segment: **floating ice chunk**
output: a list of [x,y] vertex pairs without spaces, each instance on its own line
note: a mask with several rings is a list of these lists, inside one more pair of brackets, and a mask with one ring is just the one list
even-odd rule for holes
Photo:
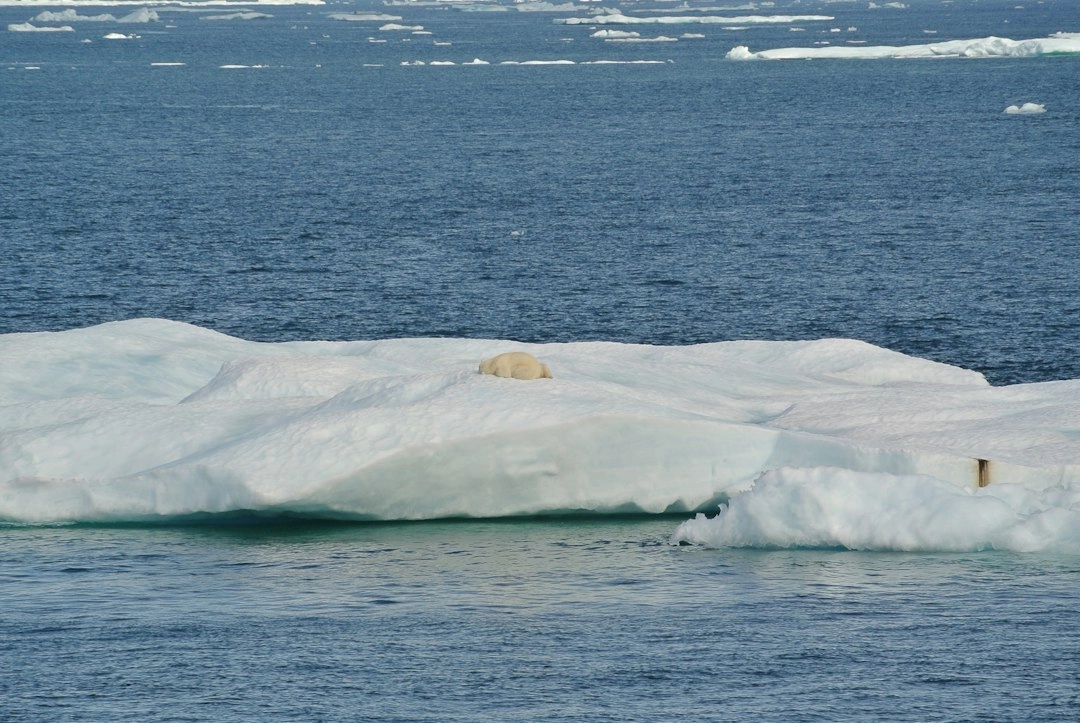
[[572,2],[558,3],[554,3],[543,1],[534,1],[530,2],[521,2],[515,3],[512,7],[519,12],[577,12],[581,7]]
[[[675,347],[597,343],[521,345],[494,340],[437,339],[261,344],[162,320],[135,320],[64,332],[0,336],[0,520],[31,522],[132,519],[247,509],[369,519],[498,516],[574,510],[615,511],[711,510],[730,499],[718,522],[694,522],[681,539],[709,544],[844,546],[898,549],[1062,549],[1076,533],[1080,470],[1080,381],[992,388],[980,374],[851,341],[733,342]],[[510,350],[531,351],[556,371],[550,384],[520,384],[475,373],[477,361]],[[975,492],[979,459],[988,459],[989,489]]]
[[671,64],[672,60],[612,60],[602,59],[591,61],[583,61],[581,65],[654,65]]
[[1080,34],[1057,34],[1048,38],[1022,40],[1018,41],[1005,38],[993,37],[901,46],[869,46],[857,48],[846,47],[784,48],[753,52],[746,46],[738,46],[729,51],[726,58],[734,60],[765,59],[864,58],[915,58],[948,57],[978,58],[985,57],[1027,57],[1051,54],[1080,53]]
[[1005,114],[1015,115],[1018,114],[1024,115],[1045,113],[1046,109],[1044,105],[1031,102],[1026,102],[1021,105],[1009,105],[1004,111]]
[[618,38],[606,38],[604,42],[623,43],[644,43],[667,42],[677,42],[679,38],[667,36],[660,35],[662,36],[650,37]]
[[264,13],[249,11],[231,13],[215,15],[207,15],[199,17],[202,20],[220,21],[237,20],[256,20],[272,18],[274,16]]
[[501,61],[498,65],[517,66],[555,66],[576,65],[577,61],[566,59],[558,59],[556,60],[531,60],[519,61],[511,60]]
[[138,35],[133,33],[131,34],[126,34],[115,32],[105,34],[102,39],[111,40],[127,40],[138,39],[141,37]]
[[70,26],[35,26],[29,22],[25,23],[9,24],[6,29],[11,32],[73,32],[74,28]]
[[606,39],[617,38],[635,38],[640,37],[640,33],[633,31],[627,31],[608,29],[603,29],[593,32],[589,37]]
[[490,65],[490,62],[479,58],[474,58],[473,60],[463,63],[463,65],[470,65],[475,66],[486,65]]
[[378,29],[381,31],[408,31],[412,32],[419,31],[423,31],[425,27],[418,25],[412,26],[395,23],[388,23],[383,25]]
[[378,13],[330,13],[327,17],[334,20],[353,22],[392,22],[402,20],[402,16]]
[[119,23],[143,23],[158,22],[160,19],[157,12],[146,8],[141,8],[121,17],[116,21]]
[[75,10],[70,8],[59,12],[49,11],[45,11],[40,13],[31,20],[36,22],[116,22],[116,17],[110,14],[88,15],[81,15]]

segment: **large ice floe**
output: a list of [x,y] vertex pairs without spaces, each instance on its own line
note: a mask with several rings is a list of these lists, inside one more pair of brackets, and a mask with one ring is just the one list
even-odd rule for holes
[[[678,541],[724,545],[885,547],[903,549],[1080,548],[1080,380],[991,388],[980,374],[850,340],[787,342],[737,341],[685,346],[655,346],[597,342],[530,344],[493,340],[427,338],[345,342],[257,343],[177,322],[144,318],[61,332],[0,335],[0,519],[9,523],[148,520],[242,511],[372,520],[510,516],[581,512],[710,512],[680,526]],[[550,366],[555,379],[521,381],[478,374],[479,360],[515,349],[529,352]]]
[[1080,54],[1080,33],[1056,33],[1046,38],[1021,40],[993,37],[900,46],[839,46],[827,45],[811,47],[790,47],[751,52],[747,46],[737,46],[727,53],[727,58],[732,60],[825,59],[927,58],[946,57],[978,58],[983,57],[1024,57],[1063,54]]

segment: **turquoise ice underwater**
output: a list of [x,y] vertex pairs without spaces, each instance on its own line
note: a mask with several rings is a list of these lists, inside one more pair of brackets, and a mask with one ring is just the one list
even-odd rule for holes
[[[1080,23],[1062,3],[957,2],[873,8],[847,3],[760,7],[754,13],[832,18],[769,23],[597,22],[586,10],[477,12],[409,6],[251,6],[265,17],[156,8],[119,23],[133,8],[0,7],[1,26],[73,26],[73,31],[8,30],[0,58],[3,137],[0,381],[0,508],[3,518],[0,717],[12,720],[898,720],[1067,720],[1078,716],[1077,325],[1078,104],[1069,35]],[[477,375],[478,360],[517,347],[551,363],[555,379],[522,383]],[[730,14],[626,4],[622,17]],[[938,55],[934,58],[768,60],[772,56]],[[978,459],[989,460],[990,485],[978,489]]]

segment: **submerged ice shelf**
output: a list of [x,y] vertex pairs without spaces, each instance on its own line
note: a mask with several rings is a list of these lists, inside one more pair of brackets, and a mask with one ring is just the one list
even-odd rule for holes
[[[1080,380],[993,388],[979,374],[849,340],[798,342],[739,341],[675,347],[589,342],[537,345],[495,340],[410,339],[346,342],[256,343],[176,322],[146,318],[63,332],[0,335],[0,520],[24,523],[133,520],[245,510],[384,520],[507,516],[576,511],[609,512],[717,511],[717,505],[756,488],[845,483],[845,493],[874,499],[906,479],[930,480],[960,495],[977,496],[978,458],[990,460],[991,486],[1019,486],[1041,496],[1051,489],[1071,490],[1080,478]],[[479,359],[519,348],[550,364],[555,379],[524,382],[477,374]]]

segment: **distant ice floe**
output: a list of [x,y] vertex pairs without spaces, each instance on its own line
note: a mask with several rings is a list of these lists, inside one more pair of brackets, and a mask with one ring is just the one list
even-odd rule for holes
[[627,31],[607,29],[603,29],[593,32],[589,37],[605,39],[615,39],[636,38],[640,37],[640,33],[633,31]]
[[402,16],[377,13],[330,13],[327,17],[333,20],[352,22],[393,22],[402,20]]
[[140,39],[141,36],[133,33],[129,34],[125,34],[116,32],[112,32],[103,36],[103,39],[108,40],[131,40]]
[[108,13],[93,15],[80,15],[77,10],[70,8],[60,11],[43,11],[32,19],[36,22],[106,22],[126,24],[137,24],[159,22],[160,18],[157,12],[144,7],[140,8],[120,17]]
[[156,11],[145,8],[141,8],[132,12],[117,19],[117,23],[141,23],[160,22],[160,17]]
[[[141,319],[67,331],[0,335],[0,520],[9,524],[155,520],[196,514],[238,512],[387,520],[533,515],[546,513],[707,512],[679,528],[675,540],[709,545],[849,547],[855,549],[948,550],[1003,549],[1080,551],[1080,380],[993,387],[975,372],[908,356],[857,341],[834,339],[794,342],[737,341],[683,346],[658,346],[595,342],[525,344],[501,340],[425,338],[340,342],[257,343],[166,320]],[[550,366],[555,379],[526,382],[477,374],[479,360],[512,350],[528,351]]]
[[857,47],[827,46],[808,48],[793,47],[751,52],[747,46],[737,46],[727,53],[727,58],[734,60],[818,59],[941,58],[1026,57],[1059,54],[1080,54],[1080,33],[1057,33],[1046,38],[1022,40],[994,37],[902,46],[875,46]]
[[45,11],[40,13],[31,20],[37,22],[116,22],[116,18],[113,14],[81,15],[74,9],[67,9],[59,12]]
[[6,29],[10,32],[73,32],[74,28],[71,26],[36,26],[28,22],[24,23],[9,24]]
[[200,20],[221,21],[244,20],[252,20],[269,19],[273,17],[272,15],[253,11],[241,11],[232,13],[200,16]]
[[669,42],[677,42],[680,38],[661,35],[660,36],[650,37],[616,38],[609,38],[605,39],[605,42],[621,43],[646,43]]
[[711,16],[630,16],[616,12],[584,18],[579,17],[556,19],[555,24],[578,25],[596,25],[617,24],[621,25],[654,24],[780,24],[799,22],[830,21],[834,19],[832,16],[806,15],[739,16],[735,17]]
[[570,2],[560,3],[542,2],[518,2],[511,7],[518,12],[575,12],[582,9],[581,5]]
[[424,27],[420,25],[404,25],[396,23],[387,23],[378,28],[381,31],[393,32],[398,31],[410,32],[423,31]]
[[1031,102],[1027,102],[1020,105],[1009,105],[1004,111],[1005,114],[1015,115],[1020,114],[1020,115],[1037,114],[1045,113],[1046,109],[1044,105]]

